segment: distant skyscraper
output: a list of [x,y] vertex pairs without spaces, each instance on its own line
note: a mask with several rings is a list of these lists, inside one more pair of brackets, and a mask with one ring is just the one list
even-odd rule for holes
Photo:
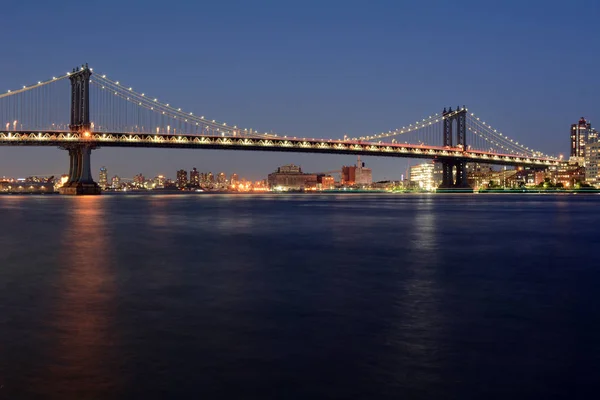
[[197,169],[194,167],[190,172],[190,178],[189,180],[191,185],[194,186],[200,186],[200,175]]
[[135,175],[133,179],[134,183],[135,186],[140,188],[144,187],[145,181],[145,180],[144,176],[140,173],[136,175]]
[[217,175],[217,183],[221,184],[222,185],[226,183],[226,174],[223,172],[222,172]]
[[213,176],[212,172],[209,172],[207,176],[207,181],[212,184],[215,180],[214,179],[214,174]]
[[182,169],[177,171],[177,179],[176,184],[178,188],[183,188],[188,184],[187,175],[187,171]]
[[165,176],[161,175],[159,175],[154,178],[154,187],[157,188],[164,188],[165,186],[166,180]]
[[99,177],[99,185],[102,189],[106,189],[109,185],[108,183],[108,179],[107,170],[105,166],[103,166],[100,168]]
[[598,141],[597,132],[593,131],[589,122],[588,122],[582,117],[578,123],[571,125],[570,137],[571,139],[571,157],[578,159],[582,164],[585,157],[585,151],[586,145],[589,141],[594,142]]
[[237,174],[235,173],[233,173],[230,178],[230,184],[233,186],[237,185],[239,183],[239,179]]
[[121,180],[119,176],[115,175],[112,179],[111,181],[111,185],[113,189],[120,189],[121,187]]
[[600,185],[600,142],[597,141],[588,143],[586,147],[585,164],[585,179],[586,183],[596,186]]

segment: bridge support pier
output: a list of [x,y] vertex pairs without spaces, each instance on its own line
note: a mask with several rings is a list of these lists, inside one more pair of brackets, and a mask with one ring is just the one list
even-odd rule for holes
[[438,188],[437,192],[467,192],[472,193],[473,189],[469,186],[466,165],[466,161],[450,160],[439,161],[442,167],[442,183]]
[[[69,178],[63,187],[59,189],[60,194],[73,195],[97,195],[101,193],[99,185],[94,182],[91,173],[90,157],[92,149],[97,148],[93,143],[82,143],[66,145],[62,148],[68,151],[70,159]],[[72,132],[80,133],[82,137],[89,137],[91,125],[89,114],[89,83],[92,72],[85,63],[81,68],[73,69],[73,71],[69,76],[71,83],[71,122],[69,126]]]
[[91,173],[91,165],[90,161],[91,151],[94,147],[91,145],[73,145],[65,148],[69,153],[70,161],[69,178],[67,182],[59,189],[59,193],[67,195],[97,195],[101,194],[101,190],[97,183],[94,182]]

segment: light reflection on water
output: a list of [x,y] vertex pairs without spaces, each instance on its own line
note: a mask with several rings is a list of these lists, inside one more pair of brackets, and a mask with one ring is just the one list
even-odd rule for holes
[[110,216],[107,212],[107,203],[100,198],[92,196],[72,201],[66,217],[66,227],[63,231],[56,263],[58,278],[54,286],[54,303],[50,305],[52,311],[48,317],[48,334],[52,339],[47,350],[45,372],[48,376],[42,379],[37,389],[40,394],[51,393],[71,398],[83,396],[93,392],[106,395],[118,385],[119,377],[115,370],[108,369],[110,357],[115,357],[114,350],[115,342],[118,338],[114,318],[116,307],[115,293],[116,289],[113,267],[111,260],[111,236],[107,229],[107,220]]
[[600,214],[595,196],[486,196],[294,195],[228,196],[184,196],[106,196],[83,198],[13,196],[0,198],[0,311],[0,397],[108,398],[189,397],[228,398],[527,398],[588,389],[594,385],[600,348],[594,334],[600,324],[598,291],[600,255],[590,250],[599,244],[597,232]]

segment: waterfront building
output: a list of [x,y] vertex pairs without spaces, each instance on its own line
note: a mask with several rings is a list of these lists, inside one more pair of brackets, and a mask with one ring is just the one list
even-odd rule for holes
[[119,176],[116,175],[112,177],[111,182],[111,188],[117,190],[121,188],[121,180]]
[[145,177],[140,173],[136,175],[135,175],[133,179],[133,183],[135,187],[141,188],[145,187]]
[[342,166],[342,174],[341,181],[342,185],[352,186],[355,185],[362,185],[360,186],[369,185],[372,183],[372,170],[365,167],[365,163],[360,160],[360,155],[357,160],[357,164],[354,166]]
[[200,186],[200,175],[198,170],[194,167],[190,172],[189,181],[190,185],[197,187]]
[[273,189],[280,190],[302,190],[306,188],[316,188],[317,184],[317,174],[311,174],[303,173],[301,167],[293,164],[290,164],[279,167],[276,172],[274,172],[268,175],[268,186]]
[[214,177],[213,173],[212,172],[208,172],[207,177],[207,183],[209,184],[213,184],[215,180]]
[[100,169],[99,174],[99,179],[98,183],[101,188],[105,189],[109,187],[108,180],[107,168],[103,165]]
[[487,164],[471,163],[467,163],[466,167],[468,180],[469,185],[475,189],[483,186],[488,184],[490,180],[493,171],[491,166]]
[[54,183],[49,181],[42,182],[28,181],[24,179],[18,179],[15,181],[0,181],[0,192],[9,193],[27,193],[34,194],[51,193],[55,192]]
[[585,182],[591,185],[596,186],[600,185],[600,173],[599,169],[600,161],[600,142],[596,141],[588,144],[586,148],[585,163]]
[[333,189],[335,186],[335,181],[333,176],[321,174],[317,176],[317,188],[322,190]]
[[221,185],[225,185],[226,183],[226,174],[224,172],[220,172],[217,176],[217,183]]
[[233,173],[230,178],[230,184],[231,186],[235,186],[238,185],[239,181],[239,178],[237,174],[235,173]]
[[413,166],[410,169],[410,181],[413,186],[421,189],[427,191],[434,191],[438,186],[434,178],[435,166],[433,162],[424,163]]
[[187,171],[183,169],[177,171],[176,186],[179,188],[183,188],[187,186],[188,182],[187,175]]
[[557,184],[562,184],[566,188],[573,188],[577,182],[578,183],[585,181],[585,168],[575,161],[568,161],[570,162],[565,162],[559,165],[557,169]]
[[154,178],[154,188],[159,188],[157,189],[164,188],[165,186],[166,180],[165,176],[161,175],[159,175]]

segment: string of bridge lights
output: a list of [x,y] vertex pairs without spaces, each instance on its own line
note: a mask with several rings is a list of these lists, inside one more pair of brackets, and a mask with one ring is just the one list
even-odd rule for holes
[[[144,94],[133,91],[132,87],[126,88],[117,81],[112,81],[104,75],[96,74],[96,78],[89,81],[104,90],[110,90],[117,96],[139,106],[152,110],[156,110],[176,120],[179,115],[179,120],[187,124],[191,120],[196,123],[196,126],[203,125],[232,132],[236,132],[263,137],[278,137],[277,134],[262,133],[245,128],[244,129],[207,119],[195,116],[191,113],[184,112],[179,108],[172,107],[167,103],[159,102],[157,98],[152,99]],[[406,127],[399,128],[393,131],[384,132],[374,135],[352,138],[349,140],[365,140],[369,141],[414,132],[426,128],[447,118],[451,117],[464,110],[469,109],[463,108],[441,116],[437,113],[414,123]],[[470,113],[470,120],[479,126],[484,128],[489,134],[494,135],[504,142],[508,146],[513,147],[512,150],[497,142],[492,141],[482,134],[470,128],[469,130],[486,140],[496,144],[505,150],[512,151],[516,149],[530,153],[535,156],[536,154],[553,159],[557,158],[531,149],[515,141],[492,127],[473,113]],[[73,72],[68,72],[63,75],[53,77],[44,81],[39,81],[35,84],[12,90],[0,94],[0,99],[38,88],[61,80],[70,76]]]
[[[469,122],[477,128],[481,130],[481,134],[488,133],[484,138],[493,138],[500,141],[496,144],[507,146],[506,149],[511,151],[518,152],[534,154],[535,152],[529,149],[524,146],[514,142],[504,136],[499,136],[497,132],[495,133],[480,121],[473,119],[469,119]],[[475,133],[476,131],[471,129],[471,131]]]
[[65,75],[61,75],[57,77],[53,77],[44,81],[39,81],[35,84],[27,86],[25,84],[22,88],[13,90],[8,90],[5,92],[0,94],[0,99],[25,92],[34,89],[59,81],[68,77],[71,73],[67,72]]
[[483,121],[473,113],[471,113],[472,120],[479,124],[488,129],[491,134],[498,135],[505,140],[525,150],[530,152],[535,155],[536,154],[549,158],[553,159],[557,158],[546,154],[541,153],[543,152],[536,151],[525,146],[515,141],[509,137],[500,132],[499,132],[490,125]]
[[[407,127],[399,128],[393,131],[383,132],[378,134],[367,136],[352,138],[349,140],[365,140],[369,141],[398,135],[416,131],[431,126],[436,123],[448,117],[446,116],[441,116],[437,113],[430,116],[421,120],[422,121],[416,121],[414,127],[412,123]],[[454,112],[448,116],[456,114],[456,112]]]
[[533,150],[513,140],[499,132],[498,132],[485,122],[476,117],[472,113],[472,118],[471,120],[473,123],[486,130],[490,135],[495,136],[501,140],[503,140],[507,145],[512,146],[519,149],[530,152],[533,152]]
[[236,126],[231,126],[224,122],[220,123],[215,120],[209,120],[202,116],[198,117],[191,112],[182,111],[181,108],[176,108],[167,103],[159,102],[157,98],[153,98],[143,93],[139,93],[133,90],[133,88],[124,86],[118,81],[112,81],[104,75],[97,74],[96,78],[90,81],[100,88],[111,92],[115,95],[132,103],[153,111],[160,112],[165,115],[174,119],[178,119],[185,123],[195,123],[196,126],[204,125],[225,131],[242,133],[246,135],[253,135],[259,137],[279,137],[276,134],[262,133],[246,128],[243,129]]
[[529,156],[528,154],[520,152],[515,152],[515,149],[511,149],[507,148],[501,144],[490,139],[481,133],[475,130],[468,126],[468,130],[472,132],[474,134],[478,136],[486,141],[492,143],[490,144],[495,145],[506,151],[516,153],[516,155]]

